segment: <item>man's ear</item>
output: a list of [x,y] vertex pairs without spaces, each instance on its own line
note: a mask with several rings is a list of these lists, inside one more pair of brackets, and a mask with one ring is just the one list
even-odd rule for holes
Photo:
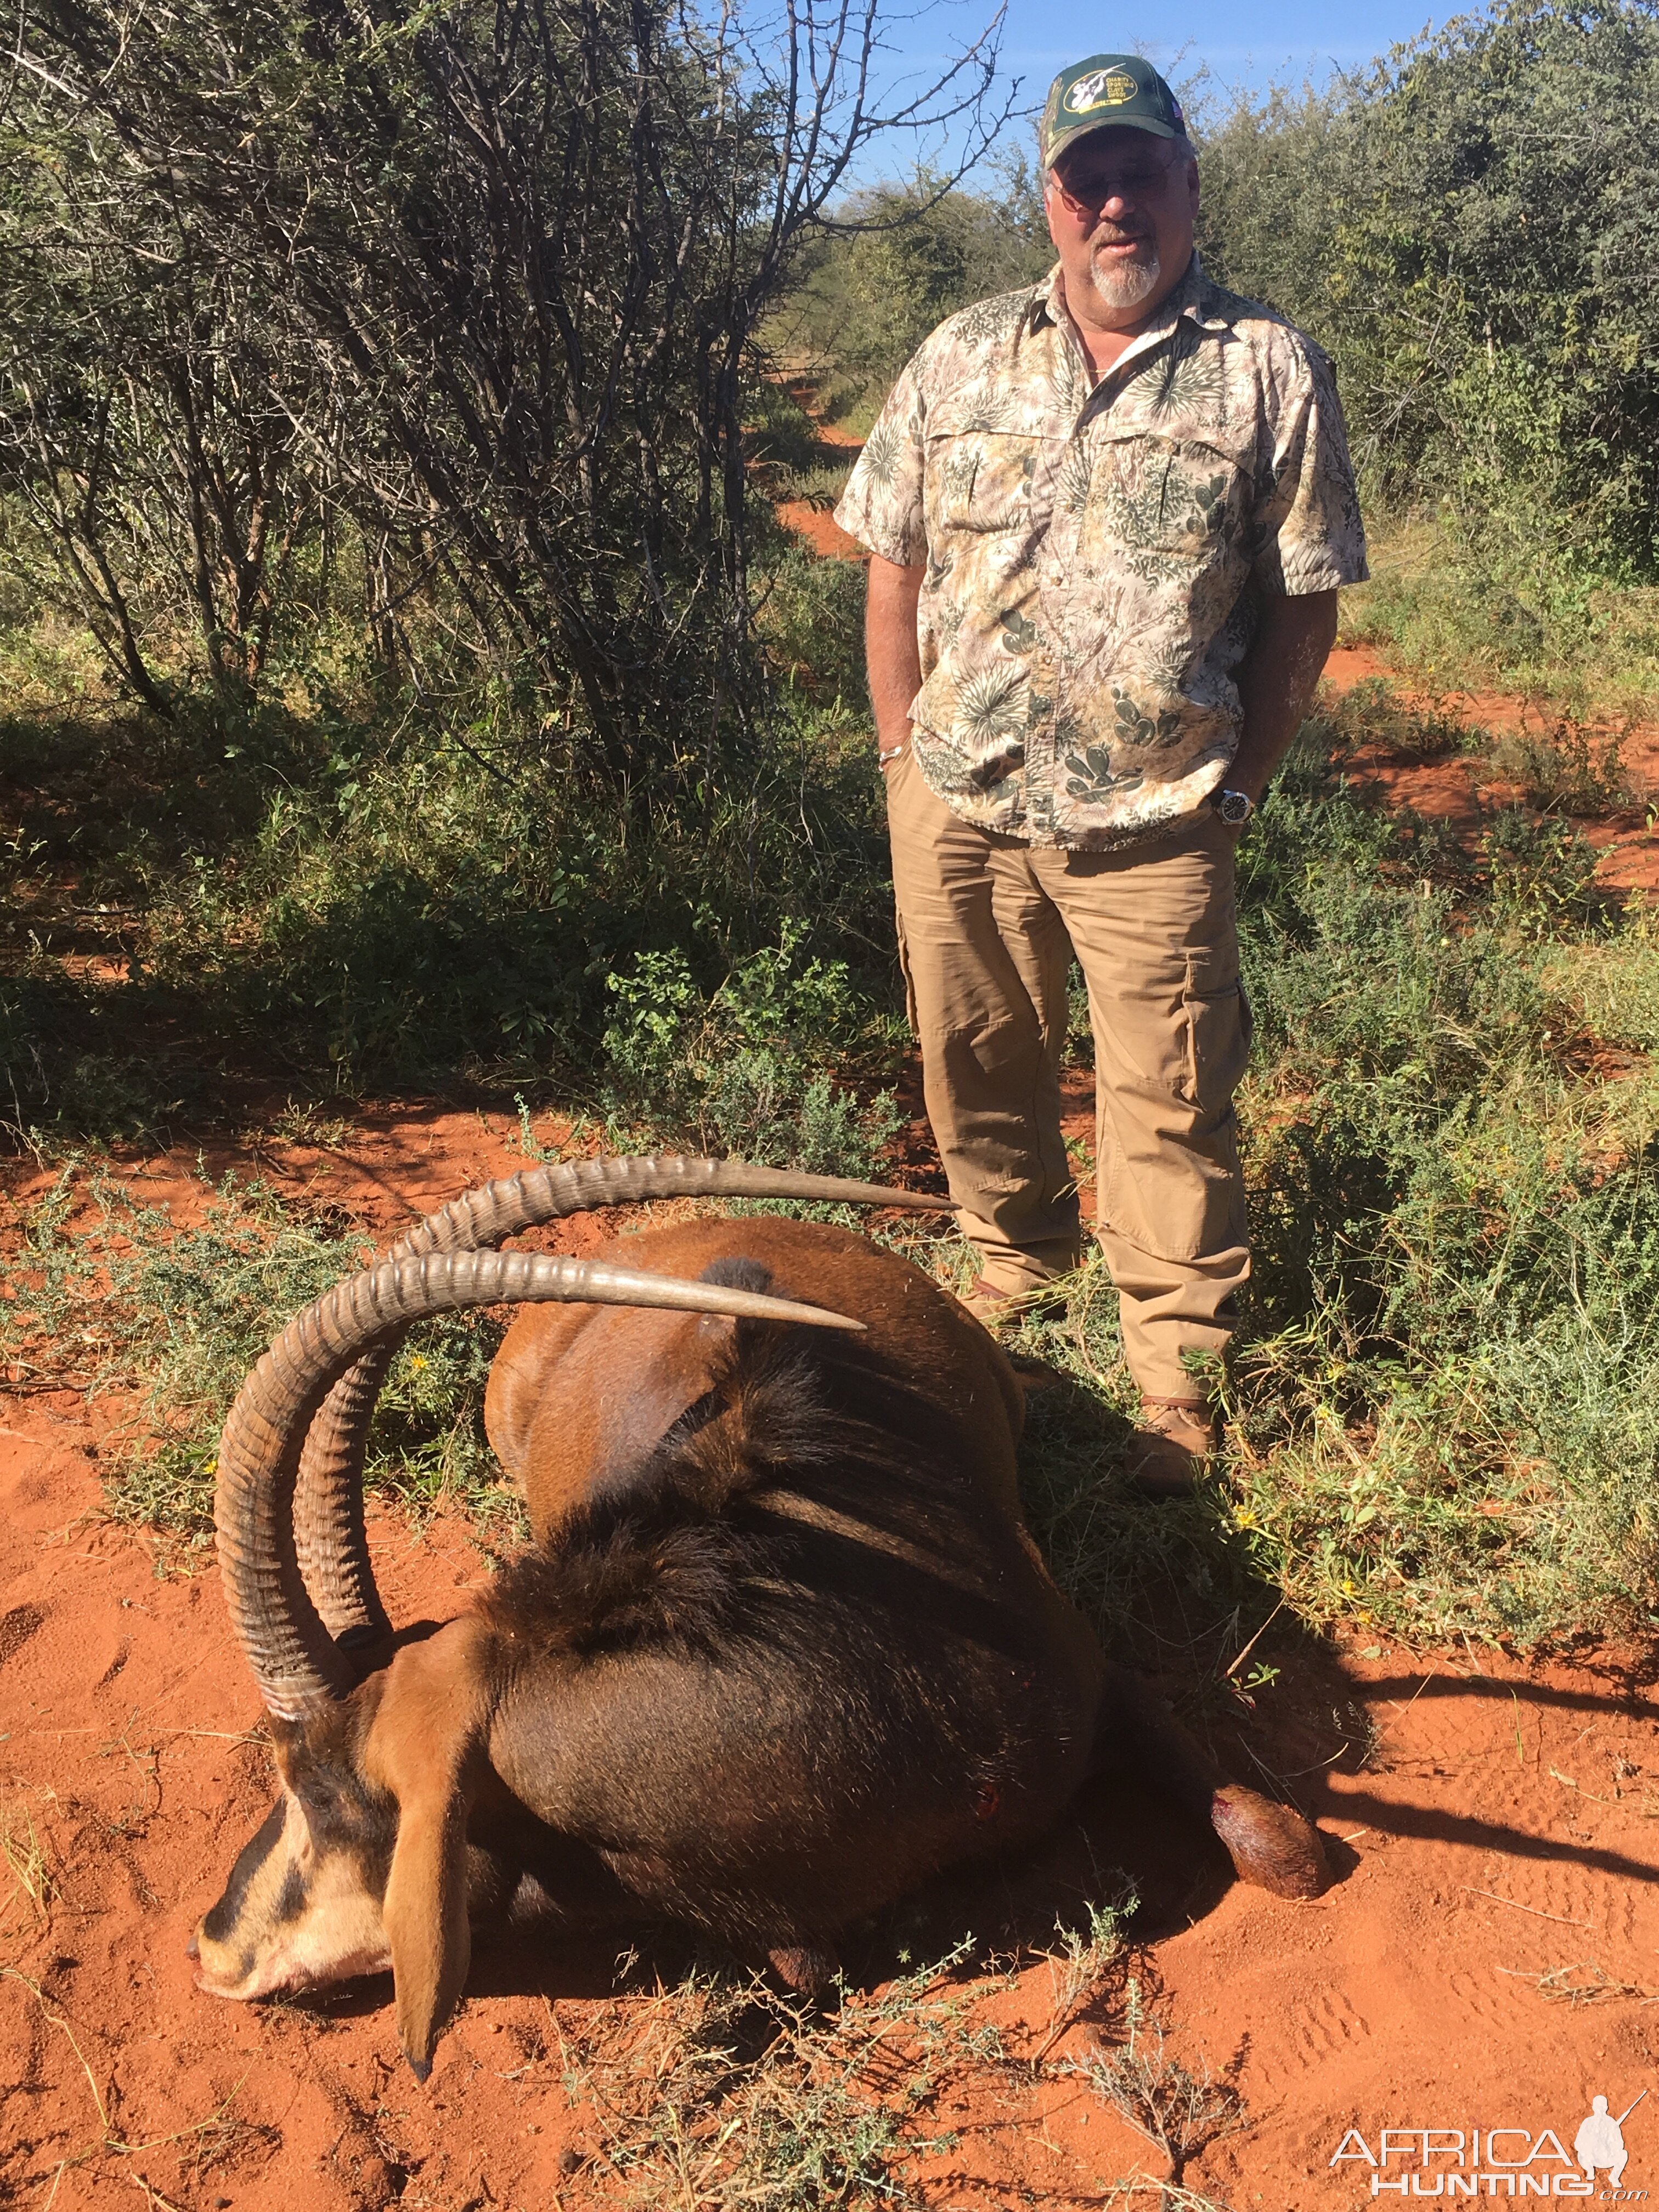
[[483,1671],[484,1632],[476,1619],[463,1619],[420,1644],[404,1646],[393,1661],[366,1747],[365,1765],[370,1778],[393,1795],[398,1806],[398,1830],[383,1904],[383,1922],[392,1962],[399,2041],[418,2081],[428,2079],[435,2043],[461,1994],[470,1964],[467,1869],[467,1820],[487,1767],[487,1736],[491,1700]]

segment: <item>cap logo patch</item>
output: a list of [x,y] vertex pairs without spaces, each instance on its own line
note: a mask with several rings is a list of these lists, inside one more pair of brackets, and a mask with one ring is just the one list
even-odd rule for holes
[[1085,113],[1100,107],[1122,105],[1135,98],[1140,88],[1133,78],[1120,70],[1095,71],[1076,82],[1066,92],[1062,104],[1070,113]]

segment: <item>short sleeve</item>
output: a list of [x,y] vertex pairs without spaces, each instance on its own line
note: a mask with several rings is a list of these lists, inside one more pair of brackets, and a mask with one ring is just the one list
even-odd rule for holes
[[840,527],[878,556],[902,568],[922,568],[927,560],[923,497],[924,465],[922,365],[925,349],[908,363],[894,386],[863,448],[834,514]]
[[1264,535],[1252,573],[1263,590],[1288,596],[1306,596],[1367,580],[1369,575],[1364,535],[1340,404],[1329,362],[1316,346],[1297,346],[1297,370],[1276,428],[1270,489],[1257,519]]

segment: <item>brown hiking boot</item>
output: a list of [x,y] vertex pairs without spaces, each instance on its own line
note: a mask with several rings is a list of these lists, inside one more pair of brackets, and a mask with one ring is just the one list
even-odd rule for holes
[[1208,1406],[1204,1401],[1170,1401],[1142,1398],[1142,1418],[1132,1437],[1125,1471],[1129,1481],[1145,1495],[1158,1498],[1191,1496],[1196,1489],[1199,1475],[1217,1449],[1217,1434]]
[[981,1274],[959,1297],[959,1302],[985,1327],[994,1332],[1016,1318],[1023,1302],[1014,1294],[999,1289]]

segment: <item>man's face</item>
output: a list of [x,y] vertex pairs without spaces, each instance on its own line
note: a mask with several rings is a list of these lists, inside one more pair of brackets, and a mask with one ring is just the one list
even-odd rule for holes
[[1149,315],[1179,281],[1191,256],[1199,196],[1197,166],[1176,143],[1131,127],[1117,126],[1094,131],[1062,153],[1048,181],[1045,200],[1050,234],[1064,270],[1067,303],[1080,320],[1102,330],[1129,327]]

